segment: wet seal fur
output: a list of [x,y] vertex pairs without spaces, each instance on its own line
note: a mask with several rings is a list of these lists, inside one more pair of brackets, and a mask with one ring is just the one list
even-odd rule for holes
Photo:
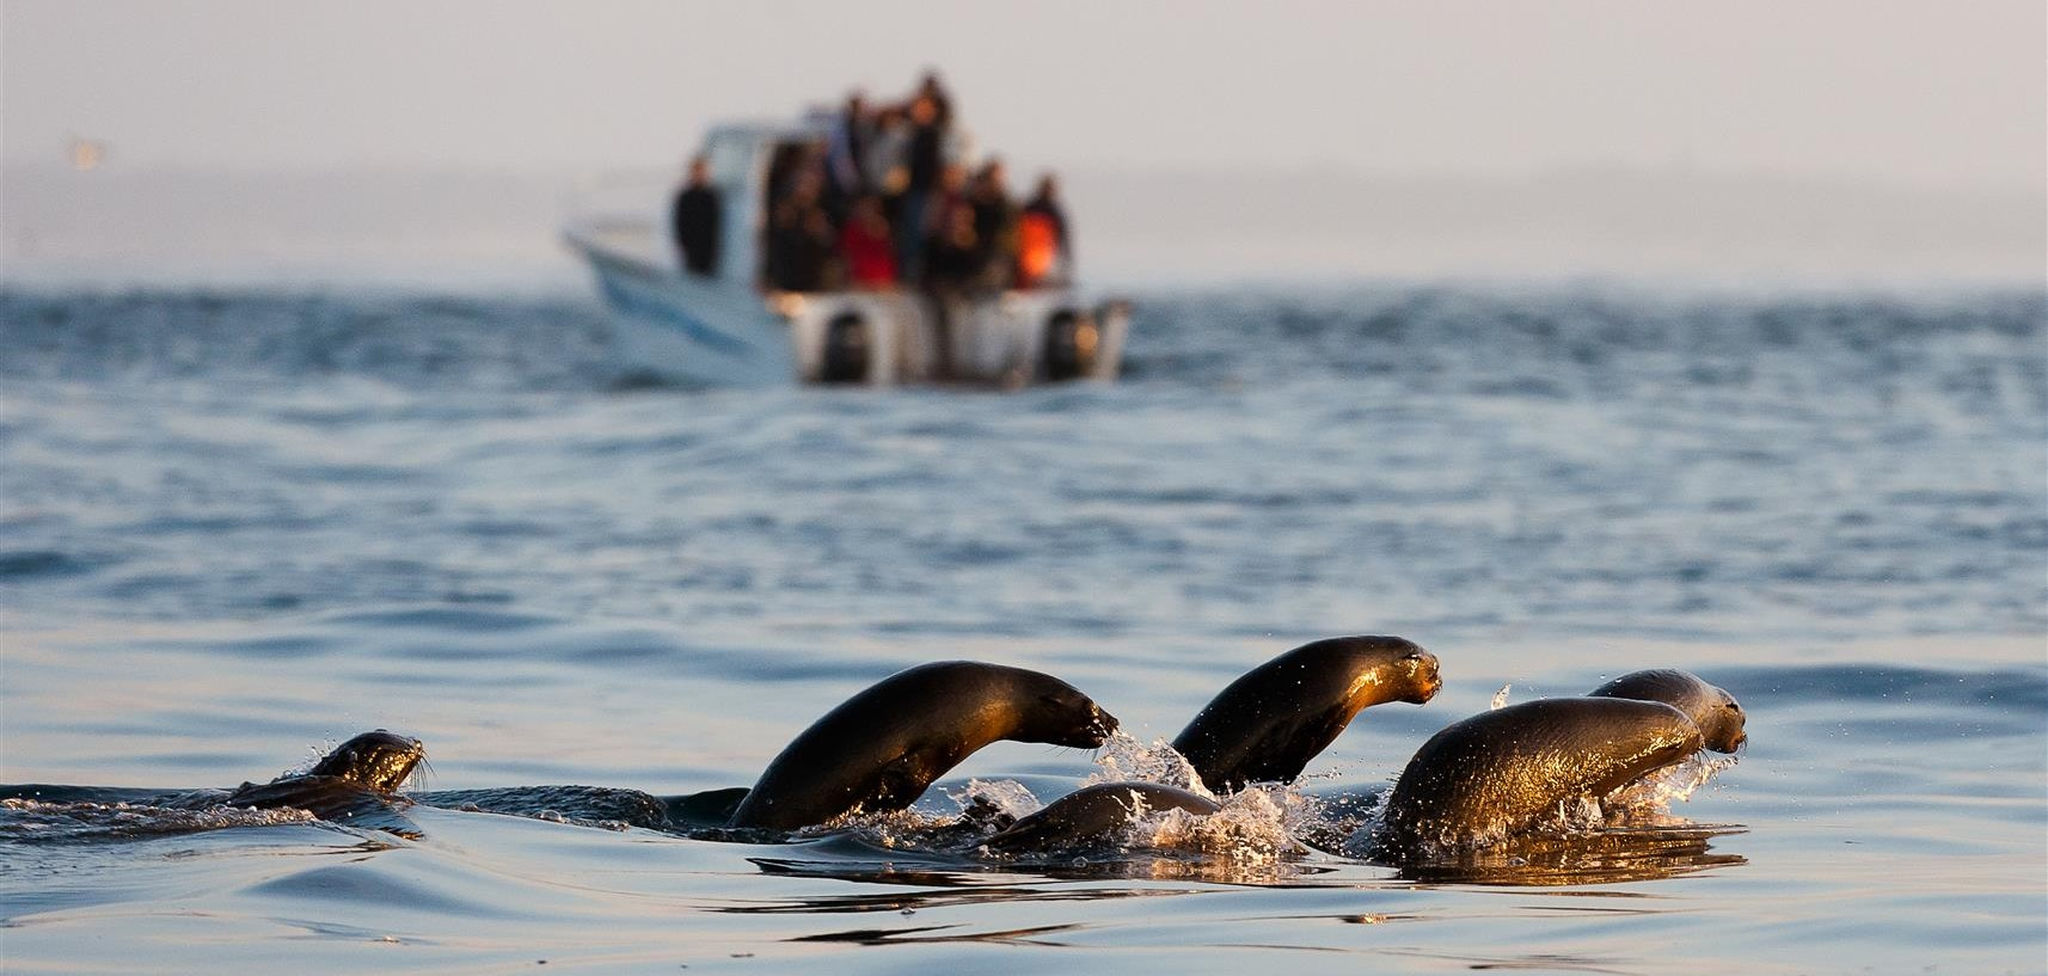
[[820,824],[857,809],[871,812],[904,809],[917,799],[931,783],[976,750],[1001,739],[1084,748],[1100,747],[1117,728],[1117,720],[1063,680],[1040,672],[980,662],[954,661],[920,665],[890,676],[835,707],[785,747],[734,810],[727,827],[789,830]]
[[1216,792],[1237,791],[1254,782],[1292,782],[1312,759],[1329,746],[1364,708],[1394,700],[1423,705],[1442,687],[1436,657],[1412,642],[1392,636],[1348,636],[1315,641],[1280,655],[1239,677],[1206,705],[1171,744],[1188,761],[1208,788]]
[[1472,716],[1438,732],[1416,752],[1394,785],[1373,843],[1380,854],[1402,858],[1500,840],[1522,832],[1572,799],[1599,797],[1708,748],[1729,753],[1746,740],[1741,709],[1726,692],[1682,671],[1660,670],[1623,675],[1587,696],[1535,700]]

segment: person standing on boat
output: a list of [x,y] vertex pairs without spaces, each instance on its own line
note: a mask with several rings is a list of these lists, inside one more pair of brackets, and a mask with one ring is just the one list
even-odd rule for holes
[[926,297],[932,315],[935,363],[933,378],[942,380],[950,378],[953,366],[954,332],[959,320],[957,305],[976,288],[976,277],[983,268],[985,250],[977,233],[975,209],[968,195],[968,175],[965,167],[955,162],[944,167],[923,208],[926,215],[926,230],[921,239],[920,261],[921,277],[915,281]]
[[825,161],[828,178],[827,209],[834,217],[842,218],[853,201],[872,189],[865,167],[869,144],[872,139],[874,121],[866,106],[863,94],[856,89],[848,95],[842,114],[834,123],[828,138]]
[[696,276],[713,276],[717,270],[721,215],[719,195],[710,183],[708,164],[704,157],[698,156],[689,164],[687,185],[675,196],[671,213],[672,236],[680,253],[685,271]]
[[926,235],[935,223],[931,210],[945,164],[945,132],[941,122],[939,104],[929,96],[919,95],[913,99],[908,111],[909,129],[905,159],[907,184],[897,229],[898,267],[905,281],[916,282],[923,278],[923,253]]
[[822,204],[822,195],[826,177],[822,165],[813,165],[794,174],[788,189],[775,205],[768,229],[767,275],[771,286],[779,290],[801,292],[832,290],[839,282],[838,237]]
[[912,98],[930,100],[937,115],[936,122],[941,132],[951,128],[954,118],[952,101],[935,69],[926,69]]
[[1029,288],[1063,284],[1070,279],[1073,265],[1066,218],[1059,200],[1057,180],[1053,174],[1042,174],[1033,198],[1026,203],[1019,218],[1017,258],[1015,281],[1017,288]]
[[850,206],[847,219],[839,237],[839,249],[849,285],[862,290],[884,290],[894,286],[897,277],[893,243],[881,200],[872,193],[856,198]]
[[1016,264],[1018,220],[1018,209],[1009,197],[1004,166],[1000,160],[991,159],[977,173],[966,200],[973,213],[976,265],[972,283],[979,290],[998,291],[1008,287]]

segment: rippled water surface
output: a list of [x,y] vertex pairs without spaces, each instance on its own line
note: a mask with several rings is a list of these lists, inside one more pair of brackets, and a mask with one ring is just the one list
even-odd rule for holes
[[943,779],[914,817],[770,845],[416,807],[417,840],[279,813],[179,812],[14,801],[0,810],[0,950],[10,971],[283,970],[557,971],[1019,969],[1676,972],[2043,972],[2048,936],[2048,306],[2039,291],[1783,295],[1388,287],[1357,291],[1143,295],[1124,382],[996,395],[924,391],[704,391],[645,385],[612,361],[604,319],[581,301],[239,293],[0,294],[0,638],[5,644],[0,782],[187,789],[267,779],[363,728],[390,727],[428,742],[434,791],[573,782],[673,794],[747,784],[803,726],[864,685],[909,664],[962,656],[1052,671],[1096,698],[1142,743],[1173,736],[1210,696],[1247,668],[1308,639],[1346,633],[1399,633],[1439,655],[1447,685],[1431,704],[1370,708],[1275,808],[1376,792],[1435,729],[1507,699],[1576,693],[1638,666],[1688,667],[1734,693],[1749,711],[1750,747],[1669,812],[1708,827],[1682,870],[1628,881],[1584,870],[1608,855],[1572,847],[1557,884],[1415,877],[1353,857],[1295,819],[1268,820],[1282,843],[1205,854],[1185,846],[1015,864],[933,847],[917,831],[972,791],[1047,800],[1099,770],[1088,752],[999,742]]

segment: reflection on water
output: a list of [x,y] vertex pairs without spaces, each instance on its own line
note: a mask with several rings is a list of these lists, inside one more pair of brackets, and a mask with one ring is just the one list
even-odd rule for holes
[[871,946],[911,943],[972,942],[1017,945],[1055,946],[1067,944],[1040,938],[1046,935],[1081,928],[1073,923],[993,932],[959,933],[949,931],[959,926],[929,926],[892,929],[861,929],[801,936],[791,940],[799,942],[848,942]]
[[1460,852],[1449,857],[1401,864],[1399,878],[1425,883],[1550,886],[1591,885],[1660,879],[1715,868],[1747,864],[1742,855],[1712,852],[1709,838],[1744,831],[1738,827],[1697,826],[1689,828],[1630,828],[1607,830],[1571,837],[1521,837],[1482,850]]

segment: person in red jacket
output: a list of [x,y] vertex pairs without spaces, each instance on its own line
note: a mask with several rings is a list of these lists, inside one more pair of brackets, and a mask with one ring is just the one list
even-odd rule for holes
[[897,279],[895,256],[890,228],[879,199],[871,194],[864,194],[854,199],[839,237],[839,248],[850,286],[863,290],[881,290],[893,287]]

